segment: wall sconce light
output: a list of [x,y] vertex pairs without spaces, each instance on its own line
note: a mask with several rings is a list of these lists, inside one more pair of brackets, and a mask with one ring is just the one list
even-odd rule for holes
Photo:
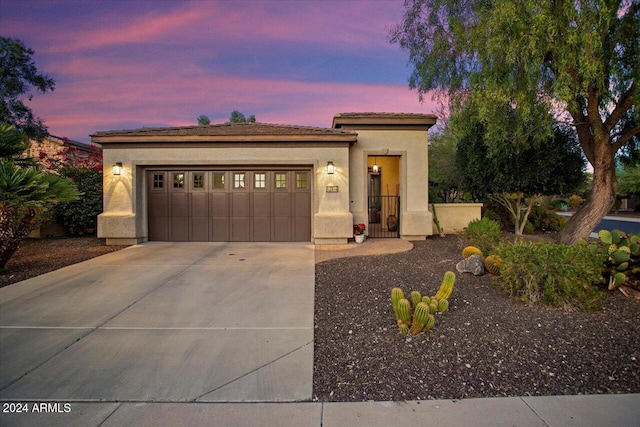
[[326,170],[327,174],[334,174],[335,170],[335,167],[332,161],[330,161],[327,163],[327,167]]
[[113,175],[120,175],[123,166],[122,162],[118,162],[113,165]]
[[374,164],[372,169],[374,173],[380,172],[379,171],[379,165],[377,164],[377,160],[375,156],[374,158]]

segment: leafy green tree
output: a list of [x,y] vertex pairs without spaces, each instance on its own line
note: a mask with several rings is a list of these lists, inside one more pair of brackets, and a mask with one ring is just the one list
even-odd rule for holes
[[450,203],[454,202],[458,199],[460,194],[459,187],[460,180],[459,175],[455,167],[455,160],[457,148],[455,139],[448,133],[440,133],[430,137],[429,142],[429,178],[430,184],[437,184],[433,188],[438,198],[445,203]]
[[210,124],[211,122],[209,118],[205,115],[201,115],[197,118],[198,124],[198,125],[203,126],[211,125]]
[[[79,197],[77,188],[67,179],[52,173],[44,172],[32,167],[19,166],[10,155],[0,158],[0,269],[4,269],[9,259],[18,248],[20,243],[33,229],[45,212],[57,203],[75,200]],[[23,132],[21,139],[16,139],[15,127],[1,123],[0,128],[0,147],[10,147],[2,153],[9,153],[15,149],[9,148],[14,144],[21,147],[28,138]]]
[[[467,103],[476,107],[489,138],[488,156],[516,145],[525,150],[552,135],[552,120],[548,120],[548,112],[553,111],[557,120],[566,120],[574,127],[583,153],[594,169],[592,190],[586,202],[561,232],[561,243],[574,243],[587,236],[606,214],[615,201],[617,183],[615,173],[615,153],[638,136],[640,129],[640,92],[637,81],[640,71],[640,2],[633,0],[558,1],[554,0],[498,0],[489,2],[482,0],[407,0],[403,22],[390,31],[391,40],[407,51],[414,69],[409,81],[410,87],[417,90],[421,99],[432,90],[442,96],[447,96],[454,112]],[[516,127],[502,122],[498,111],[503,104],[512,105],[517,116]],[[537,124],[537,132],[530,134],[530,124]]]
[[[522,149],[515,145],[506,145],[502,151],[491,152],[491,135],[486,130],[486,124],[467,112],[454,116],[452,126],[457,129],[460,137],[456,159],[457,170],[460,174],[462,187],[473,195],[477,200],[489,195],[508,211],[515,226],[513,231],[518,235],[523,234],[530,212],[543,195],[567,194],[572,192],[585,180],[584,171],[585,163],[572,131],[565,126],[555,126],[554,135],[544,140],[524,144]],[[517,116],[510,107],[504,111],[503,120],[515,129]]]
[[231,112],[230,118],[228,123],[255,123],[256,121],[255,115],[251,115],[247,118],[244,114],[237,110],[235,110]]
[[618,178],[619,184],[618,189],[618,193],[620,196],[627,197],[637,196],[640,195],[640,165],[634,165],[624,166],[619,173]]
[[40,139],[47,135],[47,130],[41,119],[34,116],[32,111],[24,102],[24,97],[30,101],[33,97],[32,88],[41,93],[54,90],[55,82],[51,77],[38,71],[32,58],[34,51],[26,47],[21,40],[4,37],[0,36],[0,92],[2,96],[2,102],[0,106],[0,122],[14,125],[17,129],[26,133],[29,138]]

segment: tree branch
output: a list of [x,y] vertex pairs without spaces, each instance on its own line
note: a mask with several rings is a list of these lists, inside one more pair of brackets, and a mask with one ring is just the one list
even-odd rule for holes
[[632,107],[633,103],[632,95],[634,91],[636,82],[634,81],[631,85],[619,100],[614,109],[604,123],[605,130],[608,134],[622,118],[628,110]]
[[615,152],[620,148],[630,141],[634,136],[640,133],[640,123],[634,127],[629,129],[620,136],[612,146],[612,150]]

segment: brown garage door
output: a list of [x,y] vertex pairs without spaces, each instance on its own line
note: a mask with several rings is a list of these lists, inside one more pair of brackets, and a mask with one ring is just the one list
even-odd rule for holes
[[311,175],[309,170],[268,170],[209,171],[174,170],[170,171],[148,171],[148,213],[149,240],[156,241],[298,241],[307,242],[311,240]]

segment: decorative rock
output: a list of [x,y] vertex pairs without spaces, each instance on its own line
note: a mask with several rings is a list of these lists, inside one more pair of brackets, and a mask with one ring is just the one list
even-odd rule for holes
[[473,255],[468,258],[461,261],[456,265],[456,270],[461,273],[470,273],[476,276],[480,276],[485,274],[485,270],[483,258],[478,255]]

